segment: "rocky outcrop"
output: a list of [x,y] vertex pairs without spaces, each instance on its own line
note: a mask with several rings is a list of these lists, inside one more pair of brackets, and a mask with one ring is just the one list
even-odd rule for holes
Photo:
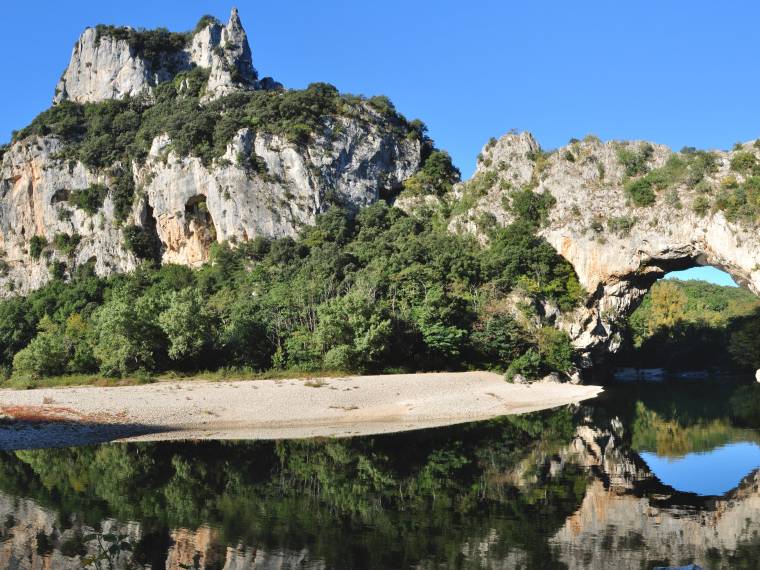
[[234,90],[255,88],[257,78],[248,41],[237,11],[233,9],[227,26],[211,19],[192,33],[173,33],[161,31],[140,31],[129,28],[116,28],[105,26],[85,29],[74,48],[70,61],[56,88],[54,103],[65,101],[84,103],[149,94],[157,84],[172,79],[177,73],[197,67],[208,69],[210,73],[206,96],[212,98],[228,94]]
[[[731,221],[719,205],[721,195],[748,179],[749,173],[732,171],[731,162],[738,154],[760,156],[757,146],[749,144],[730,152],[711,152],[712,165],[695,184],[696,169],[690,166],[697,154],[678,154],[678,159],[687,165],[681,179],[669,159],[677,155],[665,146],[638,142],[606,142],[590,137],[545,154],[530,133],[512,133],[483,147],[473,179],[455,188],[451,201],[472,204],[464,213],[454,216],[449,226],[452,231],[472,232],[484,239],[483,219],[503,225],[512,222],[511,193],[528,187],[537,193],[550,193],[556,201],[540,234],[573,266],[588,296],[584,305],[573,313],[559,317],[557,324],[568,332],[587,363],[620,347],[620,321],[633,311],[653,283],[670,271],[698,265],[713,265],[727,272],[739,283],[760,295],[760,238],[755,224],[741,220]],[[654,182],[655,202],[647,206],[635,206],[624,184],[643,177],[645,171],[663,175]],[[626,155],[640,158],[641,171],[630,176],[622,159]]]
[[[356,208],[375,202],[383,191],[397,187],[418,169],[421,157],[420,141],[401,137],[386,128],[381,118],[368,109],[364,118],[335,117],[306,147],[288,141],[285,137],[242,129],[228,146],[226,154],[208,166],[196,157],[180,156],[171,150],[168,136],[157,137],[145,162],[130,165],[138,195],[128,220],[117,221],[110,193],[97,213],[91,214],[72,205],[71,193],[97,184],[112,185],[109,174],[88,169],[81,162],[58,159],[61,143],[55,137],[37,137],[13,144],[4,156],[0,176],[0,246],[4,255],[0,280],[0,294],[7,295],[29,292],[51,279],[51,264],[62,263],[71,271],[90,261],[99,275],[132,270],[139,260],[125,248],[122,227],[133,224],[156,232],[160,245],[162,262],[196,266],[208,260],[210,245],[217,241],[236,243],[260,236],[275,238],[295,235],[303,225],[313,223],[316,214],[326,208],[328,198]],[[240,157],[258,156],[258,170],[240,162]],[[61,235],[77,240],[74,248],[60,248]],[[34,256],[32,237],[45,244],[42,254]]]
[[[310,133],[301,132],[299,137],[287,136],[285,128],[257,123],[255,132],[241,122],[230,130],[225,153],[215,150],[212,158],[177,152],[168,133],[155,136],[146,155],[121,154],[114,162],[96,167],[68,151],[79,142],[76,135],[67,138],[29,133],[3,148],[0,157],[0,297],[23,294],[44,285],[53,275],[68,276],[84,264],[91,264],[99,276],[135,269],[141,257],[158,257],[161,262],[196,266],[208,260],[213,242],[239,243],[260,236],[271,238],[294,236],[333,202],[355,209],[375,202],[385,192],[393,193],[420,168],[423,151],[421,138],[407,136],[408,126],[399,116],[380,112],[359,98],[341,99],[337,109],[327,109]],[[236,9],[225,26],[205,16],[193,33],[177,34],[163,30],[143,31],[105,26],[87,29],[81,36],[56,92],[56,102],[92,103],[143,95],[135,104],[145,111],[153,106],[152,89],[185,69],[207,68],[196,100],[201,107],[214,105],[210,100],[239,90],[274,89],[256,96],[286,98],[288,94],[270,78],[258,82],[248,41]],[[152,245],[147,253],[125,243],[125,228],[144,232]],[[177,100],[187,96],[191,80],[176,84]],[[84,205],[73,198],[85,192],[95,195],[95,201]],[[292,97],[285,113],[303,113],[303,105],[295,110]],[[221,121],[224,111],[217,111],[216,120]],[[64,112],[78,112],[76,105]]]

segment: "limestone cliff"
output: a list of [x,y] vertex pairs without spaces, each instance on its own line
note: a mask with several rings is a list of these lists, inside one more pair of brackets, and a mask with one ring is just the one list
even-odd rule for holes
[[486,145],[479,156],[477,171],[471,180],[456,187],[448,199],[455,204],[465,204],[464,212],[453,216],[448,227],[453,231],[473,232],[485,239],[485,226],[492,223],[503,225],[513,221],[512,200],[515,191],[528,188],[537,193],[550,193],[556,201],[550,210],[548,221],[539,232],[574,268],[588,295],[585,304],[574,312],[557,318],[559,326],[568,331],[587,361],[620,347],[620,321],[632,311],[654,282],[668,272],[697,265],[712,265],[727,271],[737,282],[760,294],[760,238],[751,205],[760,150],[753,144],[740,145],[730,152],[703,152],[690,149],[675,154],[665,146],[641,142],[603,142],[591,136],[546,154],[529,133],[511,133]]
[[[106,195],[102,208],[94,215],[70,205],[70,192],[97,184],[111,184],[109,174],[89,169],[79,161],[68,161],[55,157],[62,144],[54,137],[35,138],[12,145],[4,158],[0,178],[0,247],[4,252],[2,284],[5,295],[33,290],[50,280],[50,263],[63,262],[71,269],[92,260],[99,275],[134,269],[138,259],[124,247],[121,226],[132,223],[141,227],[154,226],[161,245],[162,261],[195,266],[207,260],[212,241],[242,241],[258,236],[276,237],[293,236],[303,224],[312,223],[316,214],[324,208],[327,193],[357,207],[377,201],[381,190],[399,185],[420,166],[420,142],[400,138],[369,122],[338,118],[305,149],[277,135],[241,130],[230,143],[224,157],[207,166],[198,157],[180,156],[166,148],[171,141],[166,136],[157,138],[144,164],[132,164],[132,174],[140,191],[127,221],[116,220],[112,196]],[[256,173],[237,162],[237,156],[255,154],[263,160],[265,174]],[[74,251],[62,251],[56,245],[56,236],[77,236]],[[30,245],[33,235],[45,242],[44,254],[35,257]]]
[[210,70],[208,93],[209,98],[227,94],[238,89],[252,89],[256,87],[256,75],[246,34],[241,24],[237,10],[233,10],[226,26],[211,18],[204,18],[193,33],[173,33],[163,30],[145,31],[101,25],[84,31],[75,46],[68,66],[57,85],[54,102],[70,101],[85,103],[148,94],[157,85],[170,79],[179,72],[188,70],[196,66]]
[[[84,31],[55,97],[58,104],[35,120],[38,126],[20,132],[0,157],[0,296],[22,294],[38,288],[56,275],[65,277],[87,263],[101,276],[134,269],[142,257],[156,257],[162,262],[196,266],[208,260],[213,242],[240,243],[258,236],[273,238],[293,236],[333,202],[357,209],[401,188],[402,182],[419,169],[427,141],[391,107],[380,109],[361,97],[340,96],[333,87],[323,85],[297,92],[257,89],[248,40],[235,10],[226,26],[205,17],[194,34],[160,33],[149,42],[141,35],[158,33],[99,27]],[[128,230],[141,232],[152,244],[148,253],[128,245]],[[112,125],[96,135],[86,113],[94,113]],[[62,114],[78,126],[57,131],[48,125]],[[154,46],[181,46],[175,51]],[[186,139],[173,141],[171,132]]]

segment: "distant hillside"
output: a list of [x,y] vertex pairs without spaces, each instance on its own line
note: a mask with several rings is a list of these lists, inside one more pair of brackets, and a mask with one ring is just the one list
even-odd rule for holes
[[718,285],[696,280],[669,280],[656,283],[627,322],[627,335],[625,348],[615,363],[643,367],[663,367],[677,369],[689,369],[718,366],[735,369],[753,367],[753,362],[760,359],[760,342],[757,349],[739,345],[742,341],[760,321],[760,299],[745,289]]

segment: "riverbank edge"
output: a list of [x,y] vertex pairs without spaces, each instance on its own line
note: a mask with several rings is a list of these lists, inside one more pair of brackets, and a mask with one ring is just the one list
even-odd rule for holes
[[602,390],[601,386],[540,383],[517,385],[506,382],[501,375],[488,372],[463,372],[293,379],[213,382],[204,381],[168,382],[120,387],[43,388],[33,390],[0,390],[0,414],[6,417],[0,425],[0,449],[23,449],[121,440],[212,439],[271,439],[360,436],[428,428],[484,420],[506,415],[526,413],[576,403],[597,396]]

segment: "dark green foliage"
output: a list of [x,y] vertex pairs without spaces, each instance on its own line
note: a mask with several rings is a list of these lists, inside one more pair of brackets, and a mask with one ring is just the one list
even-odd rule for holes
[[648,167],[648,162],[651,158],[654,152],[652,145],[645,143],[634,149],[627,147],[620,147],[618,150],[618,158],[624,167],[626,176],[632,177],[647,173]]
[[74,253],[82,237],[75,233],[71,235],[64,233],[57,233],[54,238],[53,244],[55,249],[67,257],[71,257]]
[[72,141],[79,140],[84,134],[86,130],[86,125],[84,116],[85,106],[68,101],[64,101],[37,115],[29,126],[14,133],[13,142],[19,141],[31,136],[43,136],[52,135],[57,136],[66,141]]
[[3,158],[5,154],[9,148],[10,144],[0,144],[0,164],[2,163],[3,159]]
[[[117,180],[113,189],[117,216],[123,220],[131,205],[134,184],[125,180],[132,160],[144,161],[155,137],[165,133],[171,138],[171,148],[181,155],[197,156],[207,164],[223,155],[236,132],[245,127],[284,136],[298,144],[307,144],[316,133],[325,133],[330,119],[337,116],[351,116],[370,121],[365,106],[370,103],[359,97],[339,94],[335,87],[324,83],[316,83],[303,90],[240,92],[204,104],[200,101],[208,79],[208,70],[197,68],[178,74],[172,79],[155,87],[155,103],[143,97],[84,104],[63,102],[37,116],[29,126],[15,134],[14,142],[35,135],[56,135],[66,143],[60,157],[80,160],[90,168],[112,169]],[[390,106],[382,106],[384,123],[380,127],[404,136],[410,133],[422,137],[420,123],[410,124]],[[375,107],[381,99],[375,99]]]
[[112,198],[114,206],[114,215],[117,221],[123,222],[128,217],[132,207],[135,189],[134,180],[130,170],[124,166],[120,166],[112,170]]
[[550,192],[546,191],[539,193],[534,192],[528,188],[511,194],[511,209],[517,219],[526,223],[535,228],[541,227],[547,223],[549,218],[549,212],[556,202],[556,200]]
[[[638,206],[649,206],[655,203],[657,192],[670,188],[669,200],[674,204],[678,204],[677,186],[684,185],[697,190],[709,184],[704,179],[706,175],[715,173],[717,169],[717,159],[712,153],[685,147],[680,153],[671,155],[662,167],[650,171],[639,178],[629,180],[623,185],[626,193],[633,203]],[[640,168],[631,166],[636,161],[627,163],[626,172],[632,172],[643,173]]]
[[158,28],[150,30],[141,30],[125,27],[120,27],[108,25],[97,25],[96,30],[96,43],[104,36],[128,42],[130,51],[150,63],[154,70],[173,63],[172,56],[183,50],[188,44],[192,37],[191,33],[183,33],[171,32],[165,28]]
[[716,173],[718,166],[716,155],[710,152],[691,148],[686,148],[681,150],[681,155],[685,157],[689,164],[689,173],[687,181],[688,185],[693,188],[704,179],[706,175]]
[[527,291],[543,298],[553,300],[565,309],[573,308],[582,298],[582,290],[570,265],[560,257],[546,241],[536,236],[532,224],[523,221],[515,223],[494,233],[491,237],[491,246],[484,252],[482,264],[486,277],[508,290],[519,284]]
[[741,173],[746,173],[753,172],[758,166],[758,161],[753,153],[746,151],[738,151],[732,158],[730,164],[732,170]]
[[160,245],[155,235],[148,230],[140,226],[133,225],[129,225],[123,228],[124,247],[138,258],[146,260],[153,260],[157,258]]
[[647,206],[652,205],[655,201],[657,192],[678,183],[685,177],[688,165],[687,162],[677,155],[672,155],[663,167],[649,172],[641,178],[629,181],[625,184],[624,188],[627,194],[634,204],[638,206]]
[[[224,552],[224,545],[255,545],[259,552],[282,550],[300,552],[305,540],[313,546],[325,568],[358,568],[370,570],[429,566],[449,568],[451,560],[462,560],[462,568],[479,567],[480,557],[464,558],[461,544],[490,542],[495,552],[518,551],[527,568],[560,568],[559,555],[547,542],[579,507],[587,487],[587,476],[570,457],[551,475],[543,465],[571,441],[575,422],[567,408],[549,412],[507,417],[475,425],[367,438],[266,442],[178,442],[170,445],[151,443],[91,446],[1,453],[0,458],[0,490],[12,500],[28,499],[52,513],[48,539],[37,538],[37,547],[43,551],[53,544],[59,561],[62,550],[71,555],[81,551],[81,539],[72,529],[64,532],[70,517],[83,526],[98,528],[101,520],[133,521],[146,531],[134,535],[134,565],[151,561],[154,568],[163,567],[176,542],[170,538],[176,528],[218,528],[210,544],[214,552]],[[542,466],[523,482],[504,477],[530,462]]]
[[732,222],[743,221],[754,225],[760,218],[760,175],[747,176],[743,183],[739,183],[735,178],[729,177],[723,181],[721,189],[715,198],[715,208],[724,211],[727,219]]
[[93,216],[102,206],[108,191],[105,186],[99,184],[98,183],[81,190],[74,190],[70,193],[69,202],[76,207]]
[[728,350],[736,364],[743,369],[753,371],[760,369],[760,343],[758,343],[760,332],[760,309],[756,309],[754,313],[748,315],[744,318],[735,320],[732,324],[729,337]]
[[43,236],[35,235],[30,239],[29,244],[29,254],[34,260],[38,260],[42,254],[43,251],[48,244],[47,239]]
[[64,279],[67,266],[65,262],[59,261],[54,261],[48,264],[48,270],[51,276],[55,280],[60,280]]
[[460,181],[461,173],[452,163],[450,155],[444,151],[433,150],[427,158],[419,172],[404,182],[404,189],[416,194],[432,194],[440,197],[449,192],[454,184]]
[[367,104],[382,115],[390,116],[394,115],[396,111],[395,107],[389,98],[385,96],[374,96],[367,99]]
[[643,207],[652,205],[655,201],[656,197],[651,180],[645,177],[639,179],[633,180],[626,183],[624,187],[626,193],[631,200],[635,205]]
[[[335,206],[326,212],[297,239],[253,240],[234,249],[225,244],[214,244],[210,263],[197,271],[171,266],[142,266],[133,274],[97,280],[89,274],[72,276],[70,284],[51,283],[24,302],[21,321],[29,324],[20,337],[0,326],[0,354],[11,356],[30,344],[30,335],[45,314],[61,325],[75,312],[83,317],[88,334],[66,347],[54,343],[62,335],[50,333],[22,356],[17,373],[29,371],[37,376],[50,370],[81,371],[85,368],[71,363],[72,346],[87,346],[94,361],[103,373],[115,375],[166,370],[246,366],[260,370],[274,367],[307,370],[335,368],[357,371],[459,369],[478,366],[504,370],[512,360],[530,350],[538,356],[538,372],[568,369],[564,343],[545,331],[537,332],[518,326],[504,298],[519,286],[527,299],[550,301],[568,310],[582,298],[582,291],[571,268],[546,242],[535,236],[535,223],[525,220],[493,233],[490,247],[480,246],[474,239],[435,229],[429,220],[414,219],[380,201],[352,215]],[[123,229],[125,246],[139,258],[155,260],[160,254],[153,229],[129,225]],[[0,316],[6,312],[18,321],[18,309],[0,304]],[[47,351],[59,358],[51,369],[42,357]],[[56,245],[71,247],[74,237],[56,238]]]
[[628,337],[625,349],[618,359],[619,364],[643,367],[662,367],[674,369],[696,369],[714,367],[729,369],[760,369],[760,353],[756,336],[760,330],[760,320],[756,313],[760,307],[760,301],[750,292],[740,288],[720,286],[700,281],[667,280],[656,283],[627,322]]
[[201,17],[197,23],[193,31],[193,34],[197,34],[199,32],[203,30],[210,25],[221,25],[221,22],[217,18],[212,15],[205,14]]

